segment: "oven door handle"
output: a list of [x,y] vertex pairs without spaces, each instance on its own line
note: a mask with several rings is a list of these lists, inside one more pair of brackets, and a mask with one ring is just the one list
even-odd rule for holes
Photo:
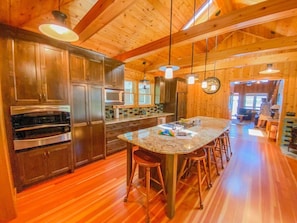
[[31,148],[48,145],[52,144],[65,142],[70,141],[71,141],[71,132],[67,132],[67,133],[60,134],[52,136],[39,138],[33,139],[15,140],[13,141],[15,150],[19,150],[24,149]]
[[45,125],[39,125],[35,126],[27,127],[16,129],[15,130],[16,132],[21,131],[32,130],[44,128],[59,127],[71,126],[68,124],[47,124]]

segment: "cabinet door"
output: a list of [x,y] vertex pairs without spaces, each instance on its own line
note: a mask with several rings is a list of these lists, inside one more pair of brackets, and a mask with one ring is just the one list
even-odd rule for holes
[[55,145],[53,146],[47,147],[48,161],[48,175],[49,177],[64,173],[73,169],[72,166],[72,161],[71,144],[69,143],[64,143],[62,144]]
[[113,79],[114,84],[114,88],[120,89],[124,89],[124,65],[120,65],[122,66],[119,66],[114,69],[113,69],[112,74],[114,81]]
[[113,62],[106,62],[104,66],[105,80],[105,87],[113,88],[118,89],[124,89],[124,65],[116,65],[111,63]]
[[57,103],[62,104],[67,103],[68,84],[68,80],[66,62],[66,54],[64,50],[45,45],[40,45],[41,66],[42,88],[43,93],[42,97],[45,102],[52,103]]
[[165,82],[163,77],[155,77],[155,104],[160,104],[165,103]]
[[38,45],[32,42],[16,40],[14,41],[13,60],[14,68],[13,72],[14,84],[14,104],[34,104],[39,103],[42,98],[41,85],[41,80],[39,66],[39,62],[38,60],[39,56]]
[[91,160],[101,158],[104,156],[105,146],[104,124],[103,121],[103,88],[95,85],[89,85],[88,89],[89,101],[88,103],[89,107],[89,123],[90,127],[91,141],[92,145],[90,153],[90,158]]
[[177,93],[177,120],[179,120],[183,118],[186,118],[186,103],[187,97],[186,93]]
[[97,84],[103,85],[104,80],[103,77],[103,62],[98,60],[88,59],[86,61],[86,80]]
[[97,122],[92,124],[91,127],[92,146],[90,157],[91,160],[96,160],[105,157],[105,139],[104,122],[102,121],[97,121]]
[[17,155],[20,172],[21,184],[23,185],[27,185],[46,179],[47,175],[47,150],[45,149],[39,149],[35,150],[22,152],[18,152]]
[[181,80],[177,80],[177,92],[187,92],[187,83],[186,82]]
[[105,80],[105,87],[112,87],[113,85],[113,81],[112,66],[110,63],[106,62],[105,62],[104,66]]
[[74,54],[70,54],[69,57],[69,68],[71,81],[80,81],[82,82],[86,79],[85,74],[85,62],[84,57],[79,56]]
[[88,111],[87,107],[88,105],[87,98],[88,100],[87,91],[87,84],[72,84],[72,120],[73,124],[72,133],[72,140],[73,144],[74,156],[75,166],[79,166],[88,163],[89,157],[89,149],[92,144],[90,140],[90,129],[88,123]]

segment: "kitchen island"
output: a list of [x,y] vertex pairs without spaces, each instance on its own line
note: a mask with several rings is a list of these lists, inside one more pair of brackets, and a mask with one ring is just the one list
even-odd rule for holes
[[[164,177],[167,191],[167,202],[166,213],[169,218],[173,218],[175,213],[175,197],[176,191],[177,169],[178,155],[190,153],[201,147],[206,145],[218,137],[224,132],[229,129],[231,123],[230,120],[224,119],[200,116],[189,119],[182,123],[180,122],[171,123],[172,125],[166,124],[123,134],[118,136],[118,138],[128,143],[127,150],[127,185],[131,174],[133,154],[132,146],[136,145],[144,149],[160,154],[164,154],[166,158]],[[180,137],[163,135],[159,134],[160,132],[171,127],[174,128],[182,125],[186,127],[182,131],[187,133],[187,136]]]

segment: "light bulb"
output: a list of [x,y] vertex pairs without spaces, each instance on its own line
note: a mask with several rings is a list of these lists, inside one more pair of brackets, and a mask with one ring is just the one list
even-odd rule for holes
[[201,87],[204,89],[207,88],[207,81],[204,80],[202,83]]
[[165,72],[165,77],[166,79],[170,79],[173,78],[173,70],[171,66],[167,66]]
[[188,77],[188,84],[194,84],[195,82],[195,77],[191,75],[191,76]]

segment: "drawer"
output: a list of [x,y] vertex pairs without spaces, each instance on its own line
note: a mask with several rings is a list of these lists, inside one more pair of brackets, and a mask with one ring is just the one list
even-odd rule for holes
[[114,140],[110,141],[109,141],[106,146],[106,154],[108,155],[113,153],[117,151],[123,150],[127,148],[127,142],[124,141],[119,139]]

